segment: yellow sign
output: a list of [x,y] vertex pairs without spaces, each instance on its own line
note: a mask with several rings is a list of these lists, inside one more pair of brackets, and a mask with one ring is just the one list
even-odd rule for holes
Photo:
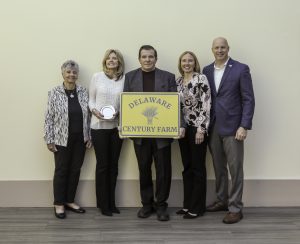
[[180,129],[179,96],[177,92],[167,92],[163,93],[159,92],[123,92],[121,95],[120,130],[120,137],[133,137],[156,138],[178,138]]

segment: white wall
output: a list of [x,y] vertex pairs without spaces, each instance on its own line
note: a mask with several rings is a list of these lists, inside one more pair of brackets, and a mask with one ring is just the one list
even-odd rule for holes
[[[184,50],[191,50],[197,54],[202,66],[207,65],[214,60],[210,50],[212,39],[218,36],[227,37],[231,49],[230,54],[233,58],[248,64],[251,70],[256,98],[256,108],[253,126],[246,143],[245,162],[245,179],[300,179],[299,139],[300,135],[299,128],[300,112],[299,103],[300,81],[299,77],[300,37],[300,2],[296,0],[259,0],[245,1],[241,0],[213,1],[189,0],[182,1],[162,0],[112,0],[108,1],[96,0],[81,1],[77,0],[53,0],[49,1],[33,0],[0,0],[0,56],[1,78],[0,101],[1,120],[0,161],[0,181],[52,180],[53,175],[53,156],[47,150],[42,138],[44,114],[48,90],[61,83],[60,65],[67,59],[75,59],[81,67],[80,82],[87,87],[92,74],[100,70],[100,63],[106,48],[117,48],[125,55],[126,71],[138,67],[137,52],[141,44],[151,44],[158,49],[158,67],[177,73],[177,59]],[[120,162],[119,179],[138,179],[136,161],[131,142],[126,140],[123,147]],[[95,159],[93,149],[87,152],[81,179],[94,179]],[[174,178],[181,178],[181,163],[177,142],[173,146]],[[209,156],[208,171],[209,178],[214,178]]]

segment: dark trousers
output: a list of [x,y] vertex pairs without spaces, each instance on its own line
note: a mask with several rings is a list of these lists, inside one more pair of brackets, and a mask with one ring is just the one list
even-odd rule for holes
[[167,207],[167,200],[169,196],[170,189],[171,183],[171,146],[169,145],[158,150],[155,139],[142,139],[142,145],[134,144],[134,147],[138,163],[139,168],[140,190],[141,199],[143,206],[148,207],[153,206],[154,202],[153,184],[152,177],[152,172],[151,168],[153,160],[154,159],[155,166],[156,170],[156,191],[155,195],[157,203],[157,207],[162,209]]
[[179,143],[183,165],[184,169],[182,173],[183,177],[184,193],[184,197],[183,208],[188,209],[190,213],[201,214],[205,213],[206,203],[206,182],[207,184],[206,168],[205,161],[206,163],[207,141],[206,135],[203,143],[199,144],[195,144],[195,135],[198,128],[194,127],[188,126],[186,130],[185,137],[181,139],[179,139]]
[[97,207],[102,209],[104,211],[112,211],[112,209],[116,207],[115,202],[115,192],[116,184],[118,173],[118,162],[120,154],[122,143],[123,142],[119,137],[117,128],[112,129],[105,129],[91,130],[92,141],[94,145],[94,148],[96,156],[96,176],[95,174],[96,182],[96,189]]
[[68,140],[67,147],[55,145],[58,151],[54,153],[55,165],[55,169],[53,182],[54,194],[54,205],[62,205],[66,203],[73,203],[74,201],[77,188],[79,180],[81,168],[84,160],[85,151],[86,149],[82,132],[77,134],[69,134]]

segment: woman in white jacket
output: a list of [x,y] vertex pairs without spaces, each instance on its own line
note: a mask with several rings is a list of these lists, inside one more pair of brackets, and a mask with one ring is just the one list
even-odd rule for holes
[[91,135],[95,151],[97,163],[96,164],[96,190],[97,206],[103,215],[111,216],[115,213],[120,213],[120,212],[115,203],[115,191],[118,172],[118,162],[122,144],[122,141],[119,137],[118,129],[120,100],[120,94],[123,90],[124,82],[124,61],[121,53],[117,50],[113,49],[108,49],[105,54],[102,63],[103,71],[94,74],[91,81],[89,91],[89,107],[92,113],[91,126]]

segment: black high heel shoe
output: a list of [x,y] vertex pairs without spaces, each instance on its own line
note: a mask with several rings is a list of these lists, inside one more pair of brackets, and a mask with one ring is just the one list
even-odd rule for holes
[[203,215],[198,214],[193,214],[189,212],[188,212],[182,217],[185,219],[192,219],[196,218]]
[[66,217],[66,213],[65,212],[61,213],[57,213],[56,210],[55,206],[54,208],[54,212],[56,217],[60,219],[65,219]]
[[184,215],[188,213],[188,210],[181,209],[175,212],[177,213],[175,214],[180,215]]
[[67,205],[65,205],[65,209],[69,210],[75,213],[80,213],[81,214],[86,212],[86,210],[80,207],[77,209],[71,207]]

